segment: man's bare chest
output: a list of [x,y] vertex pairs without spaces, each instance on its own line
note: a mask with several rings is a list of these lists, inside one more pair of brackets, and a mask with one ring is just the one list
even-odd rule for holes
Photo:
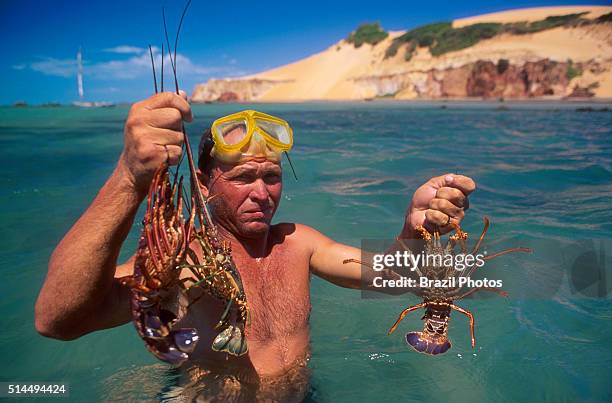
[[280,251],[260,260],[236,257],[236,262],[240,272],[249,306],[251,322],[247,331],[249,337],[262,340],[288,335],[301,330],[308,325],[310,309],[309,271],[307,262],[300,259],[291,259],[287,254]]
[[[233,257],[240,274],[249,307],[250,324],[247,328],[247,337],[259,340],[268,340],[284,337],[307,328],[310,311],[310,285],[309,262],[307,257],[283,248],[276,248],[266,258],[258,259],[234,253]],[[225,306],[223,302],[206,295],[205,290],[197,287],[188,292],[189,309],[185,318],[192,326],[207,329],[214,325],[219,318]],[[185,268],[181,274],[181,278],[191,278],[191,275]]]

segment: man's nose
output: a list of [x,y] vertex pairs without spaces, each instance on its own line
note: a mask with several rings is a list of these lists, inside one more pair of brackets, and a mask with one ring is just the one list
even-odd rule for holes
[[267,201],[269,196],[269,192],[268,191],[265,183],[263,179],[258,179],[253,182],[251,192],[249,196],[252,200],[257,201]]

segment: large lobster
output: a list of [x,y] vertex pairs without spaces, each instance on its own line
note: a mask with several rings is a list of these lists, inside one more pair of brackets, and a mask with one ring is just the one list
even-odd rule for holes
[[[181,293],[190,288],[199,287],[209,294],[223,301],[225,308],[216,328],[219,332],[212,343],[212,349],[239,356],[248,352],[244,330],[249,320],[248,307],[240,276],[232,258],[230,244],[220,240],[207,203],[200,190],[189,139],[183,126],[185,152],[187,156],[190,179],[190,195],[184,198],[183,178],[178,175],[178,166],[171,185],[168,163],[164,163],[155,174],[148,193],[147,205],[135,260],[133,275],[121,278],[120,281],[132,290],[131,312],[136,329],[148,349],[159,359],[177,365],[186,361],[198,342],[198,331],[192,328],[174,328],[187,309],[174,309],[170,307],[180,305]],[[177,32],[174,56],[169,51],[177,94],[179,89],[176,73],[176,45],[183,19],[191,1],[184,8]],[[191,274],[191,284],[187,287],[179,275],[186,268]],[[163,16],[168,51],[170,47],[166,28],[165,14]],[[198,245],[202,252],[201,258],[191,245]],[[152,70],[155,78],[155,68],[151,51]],[[163,53],[162,49],[162,76],[163,72]],[[189,212],[188,218],[184,214],[185,210]],[[154,87],[157,94],[157,80]]]

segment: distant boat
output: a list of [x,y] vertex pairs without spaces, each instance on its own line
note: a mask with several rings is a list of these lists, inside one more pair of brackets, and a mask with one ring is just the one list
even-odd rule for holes
[[111,107],[115,105],[111,102],[97,101],[84,101],[83,77],[82,54],[80,46],[77,55],[77,83],[78,87],[79,101],[72,102],[72,105],[79,107],[85,108],[100,107]]
[[42,104],[42,107],[60,107],[62,106],[61,103],[57,102],[48,102],[44,104]]

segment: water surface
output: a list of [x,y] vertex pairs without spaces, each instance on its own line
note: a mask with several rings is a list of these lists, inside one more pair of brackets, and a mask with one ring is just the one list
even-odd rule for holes
[[[291,156],[300,179],[296,183],[286,169],[284,195],[276,220],[307,223],[335,240],[357,246],[365,238],[394,238],[401,228],[404,212],[414,190],[431,176],[452,172],[471,176],[478,183],[464,227],[470,234],[479,232],[484,214],[493,220],[490,236],[500,242],[518,237],[526,242],[557,242],[561,245],[580,239],[611,239],[610,201],[612,197],[612,112],[576,112],[573,104],[510,104],[508,110],[496,110],[497,105],[452,103],[442,110],[439,104],[380,103],[258,105],[257,109],[284,117],[295,127],[295,146]],[[515,297],[465,300],[461,304],[475,313],[477,320],[477,348],[470,349],[467,320],[454,314],[451,328],[452,348],[446,355],[434,358],[411,352],[403,340],[404,332],[421,327],[418,314],[406,320],[392,337],[384,336],[400,310],[419,301],[409,295],[395,299],[362,299],[359,292],[338,288],[314,277],[312,281],[312,401],[534,401],[611,400],[612,334],[610,299],[583,297],[566,286],[544,298],[529,297],[548,286],[546,261],[521,257],[516,277]],[[147,352],[131,325],[91,334],[69,343],[45,339],[36,333],[33,323],[34,301],[45,276],[47,261],[55,245],[92,200],[113,169],[122,146],[122,128],[128,107],[88,110],[67,108],[0,108],[0,145],[4,151],[4,172],[0,179],[0,212],[3,240],[0,256],[2,274],[0,307],[2,332],[0,337],[1,381],[64,381],[70,383],[72,400],[129,399],[155,399],[158,393],[173,382],[174,374]],[[194,138],[216,117],[249,107],[245,105],[195,105],[195,122],[186,127]],[[133,253],[139,228],[135,226],[122,250],[123,259]]]

